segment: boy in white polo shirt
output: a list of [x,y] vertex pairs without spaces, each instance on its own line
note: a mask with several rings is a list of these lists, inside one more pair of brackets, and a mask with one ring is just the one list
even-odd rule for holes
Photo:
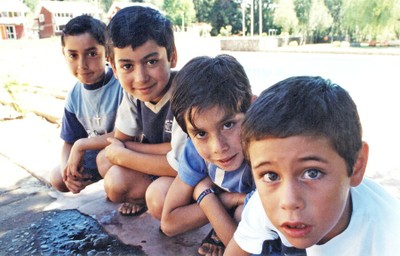
[[319,77],[289,77],[264,91],[247,112],[242,127],[242,142],[247,158],[250,162],[257,189],[243,211],[242,219],[234,236],[226,249],[226,255],[272,254],[321,255],[398,255],[397,243],[400,236],[400,202],[372,180],[363,178],[368,158],[368,144],[362,141],[361,126],[356,106],[348,93],[339,86]]

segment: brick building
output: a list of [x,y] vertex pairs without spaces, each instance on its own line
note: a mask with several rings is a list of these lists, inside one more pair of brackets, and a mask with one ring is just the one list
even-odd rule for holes
[[36,20],[39,29],[38,33],[40,38],[46,38],[54,36],[60,35],[64,27],[69,20],[75,17],[83,14],[87,14],[94,17],[99,18],[101,12],[99,8],[93,4],[88,2],[66,1],[40,1],[37,7],[36,12]]
[[19,39],[25,37],[26,15],[29,11],[28,7],[19,0],[0,0],[0,40],[9,39]]

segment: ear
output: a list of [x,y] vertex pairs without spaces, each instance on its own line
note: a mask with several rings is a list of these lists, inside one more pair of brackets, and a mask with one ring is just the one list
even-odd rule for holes
[[253,102],[259,97],[257,95],[253,95],[251,101],[251,103],[255,103]]
[[362,147],[359,152],[358,155],[356,162],[353,168],[353,174],[350,181],[350,185],[354,187],[359,185],[361,183],[365,173],[368,160],[369,148],[368,144],[365,142],[363,142]]
[[175,68],[177,64],[178,57],[176,47],[174,47],[171,57],[171,62],[170,60],[171,65],[170,68]]
[[112,69],[114,75],[117,80],[118,80],[118,77],[115,65],[114,60],[110,59],[110,62],[109,62]]

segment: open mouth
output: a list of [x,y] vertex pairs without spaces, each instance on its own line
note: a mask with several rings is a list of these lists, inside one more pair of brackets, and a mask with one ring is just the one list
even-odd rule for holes
[[311,231],[311,226],[303,223],[285,223],[281,225],[281,227],[285,234],[289,235],[290,237],[297,238],[303,237],[310,233]]

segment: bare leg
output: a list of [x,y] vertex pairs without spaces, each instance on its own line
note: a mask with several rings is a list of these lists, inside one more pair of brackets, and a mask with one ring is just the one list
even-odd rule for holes
[[109,161],[105,155],[105,151],[103,150],[101,150],[98,154],[96,158],[96,162],[98,170],[100,175],[104,178],[108,171],[112,166],[112,165]]
[[146,203],[150,214],[155,218],[159,220],[161,220],[162,211],[164,204],[165,198],[169,188],[172,183],[174,179],[174,177],[161,177],[151,183],[146,192]]
[[148,187],[152,181],[149,176],[149,175],[134,171],[123,167],[117,166],[112,166],[105,175],[104,180],[104,185],[106,193],[108,197],[112,202],[119,203],[123,203],[119,210],[121,214],[126,215],[136,215],[141,213],[146,210],[145,198],[145,194]]
[[62,175],[61,173],[60,166],[58,165],[51,171],[50,176],[50,180],[52,187],[61,192],[69,192],[69,189],[66,187],[64,182],[63,181]]

